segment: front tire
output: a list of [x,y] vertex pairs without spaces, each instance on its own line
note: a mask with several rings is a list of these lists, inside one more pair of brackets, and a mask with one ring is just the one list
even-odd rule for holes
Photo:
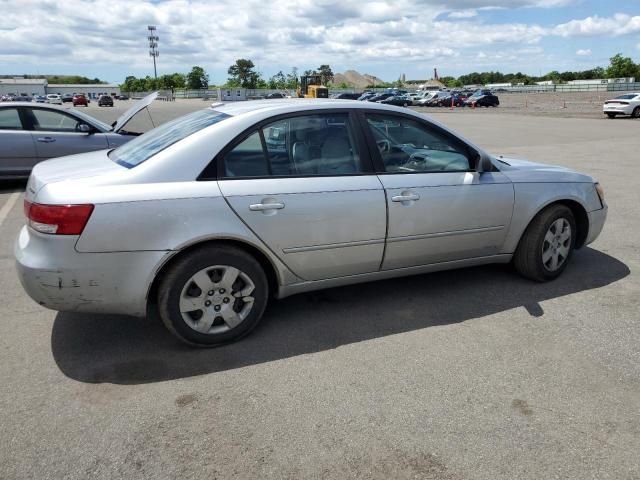
[[575,219],[571,210],[564,205],[553,205],[540,212],[531,222],[524,233],[516,250],[513,262],[516,269],[522,276],[536,281],[543,282],[555,279],[565,270],[574,249],[577,231]]
[[191,345],[211,347],[233,342],[247,334],[258,324],[266,307],[268,296],[268,283],[265,273],[257,260],[242,250],[226,245],[213,245],[200,248],[177,260],[163,277],[158,287],[158,308],[161,319],[170,332],[182,341]]

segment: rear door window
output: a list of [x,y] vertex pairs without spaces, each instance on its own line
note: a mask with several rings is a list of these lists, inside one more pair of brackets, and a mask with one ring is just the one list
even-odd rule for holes
[[21,130],[23,129],[22,125],[17,108],[2,108],[0,111],[0,130]]

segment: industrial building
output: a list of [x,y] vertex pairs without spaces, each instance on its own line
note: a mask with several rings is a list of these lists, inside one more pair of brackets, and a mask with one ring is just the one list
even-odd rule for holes
[[47,79],[28,79],[17,77],[6,79],[0,79],[0,95],[4,95],[11,94],[32,96],[36,95],[57,94],[83,94],[90,98],[98,98],[98,96],[104,94],[113,96],[120,94],[120,87],[116,84],[48,84]]

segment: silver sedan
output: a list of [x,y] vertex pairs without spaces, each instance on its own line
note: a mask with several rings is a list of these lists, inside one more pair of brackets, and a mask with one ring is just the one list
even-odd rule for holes
[[607,212],[602,188],[591,177],[562,168],[493,156],[424,115],[398,107],[349,101],[292,99],[215,105],[163,125],[118,148],[47,161],[35,166],[25,193],[26,224],[14,246],[22,286],[36,302],[53,310],[146,315],[150,305],[156,305],[163,323],[180,339],[192,345],[219,345],[242,337],[254,328],[262,316],[270,296],[281,298],[301,292],[380,279],[483,264],[512,262],[522,275],[536,281],[550,281],[562,274],[574,250],[594,241],[603,227]]
[[141,110],[149,105],[158,94],[154,93],[136,103],[111,126],[74,109],[24,102],[0,103],[0,179],[24,178],[28,177],[34,165],[43,160],[80,153],[117,147],[134,138],[134,134],[124,130],[125,125]]

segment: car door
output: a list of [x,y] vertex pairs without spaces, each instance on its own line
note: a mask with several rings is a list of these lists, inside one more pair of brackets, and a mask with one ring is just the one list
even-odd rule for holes
[[387,198],[388,210],[388,235],[382,269],[392,269],[493,255],[499,252],[504,241],[511,218],[514,200],[513,187],[507,177],[497,171],[478,173],[475,169],[475,152],[451,134],[430,123],[399,114],[386,113],[366,113],[362,117],[368,139],[376,145],[374,155]]
[[21,118],[19,107],[2,107],[0,110],[0,175],[26,175],[37,161],[36,148],[31,133],[25,128]]
[[219,186],[230,206],[249,228],[298,276],[306,280],[317,280],[378,271],[382,260],[386,228],[386,211],[384,194],[380,181],[374,173],[361,134],[354,126],[355,116],[343,111],[332,113],[310,113],[288,116],[264,122],[235,141],[217,157]]
[[39,160],[104,149],[108,148],[108,141],[103,133],[87,133],[79,131],[79,126],[87,122],[69,113],[57,109],[30,107],[24,109],[30,120],[36,147],[36,152]]

